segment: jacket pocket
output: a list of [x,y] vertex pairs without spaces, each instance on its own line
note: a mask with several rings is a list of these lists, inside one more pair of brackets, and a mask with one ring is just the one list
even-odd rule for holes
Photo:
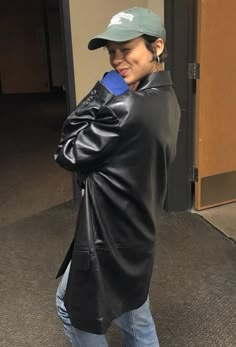
[[75,270],[80,271],[88,271],[90,267],[90,254],[89,249],[80,249],[74,251],[72,262],[72,265],[74,265]]

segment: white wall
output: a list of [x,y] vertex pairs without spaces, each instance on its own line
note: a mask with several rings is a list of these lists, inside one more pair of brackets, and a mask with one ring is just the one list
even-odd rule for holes
[[93,51],[89,51],[87,47],[89,40],[106,29],[112,15],[124,9],[136,6],[145,7],[149,7],[156,12],[162,17],[164,16],[164,0],[101,0],[97,1],[91,0],[82,1],[74,0],[70,0],[70,5],[71,25],[72,35],[73,53],[76,89],[76,98],[78,102],[87,94],[96,82],[97,80],[101,78],[104,72],[111,69],[106,49],[100,49]]

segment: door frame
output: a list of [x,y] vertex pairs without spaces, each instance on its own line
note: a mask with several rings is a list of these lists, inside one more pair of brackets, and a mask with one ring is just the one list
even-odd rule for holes
[[71,32],[70,13],[69,0],[59,0],[60,15],[61,19],[62,34],[65,68],[65,86],[67,102],[67,112],[71,113],[76,106],[75,82],[74,71],[73,56],[72,39]]
[[[74,70],[73,55],[72,39],[71,28],[70,13],[70,9],[69,0],[59,0],[60,15],[61,19],[62,32],[63,48],[64,52],[65,72],[65,86],[66,96],[67,114],[69,114],[75,109],[76,105],[75,74]],[[79,187],[77,183],[77,177],[76,173],[72,173],[72,178],[73,194],[72,199],[75,205],[79,205],[81,197],[81,193]]]
[[178,2],[173,0],[164,0],[164,17],[167,34],[167,45],[168,57],[166,66],[171,72],[175,90],[181,109],[181,118],[177,149],[177,154],[176,159],[170,171],[167,199],[166,203],[167,207],[167,211],[185,211],[191,209],[193,205],[194,193],[194,148],[195,128],[194,124],[195,110],[196,81],[189,78],[188,72],[189,64],[195,62],[196,58],[197,7],[197,0],[178,0]]

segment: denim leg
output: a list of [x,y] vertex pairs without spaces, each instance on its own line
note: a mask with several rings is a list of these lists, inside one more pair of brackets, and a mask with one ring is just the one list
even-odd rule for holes
[[135,310],[130,311],[123,314],[114,321],[116,325],[120,328],[123,338],[123,347],[159,347],[159,344],[156,332],[155,326],[149,306],[149,297],[146,302],[142,306]]
[[56,293],[56,305],[59,317],[60,317],[62,321],[64,326],[64,330],[66,335],[69,339],[72,345],[72,327],[71,322],[66,309],[64,305],[64,297],[66,289],[68,278],[70,268],[70,264],[69,264],[61,280]]
[[60,283],[57,290],[56,297],[56,303],[58,314],[62,321],[64,326],[64,330],[70,342],[73,347],[108,347],[105,336],[103,335],[99,335],[86,332],[78,329],[72,326],[69,316],[64,304],[64,297],[66,289],[69,274],[70,264],[66,270]]

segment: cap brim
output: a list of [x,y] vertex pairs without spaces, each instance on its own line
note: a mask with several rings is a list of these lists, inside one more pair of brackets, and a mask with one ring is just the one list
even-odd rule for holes
[[94,50],[104,46],[107,44],[107,41],[119,42],[123,42],[128,41],[143,35],[144,34],[136,31],[113,30],[109,32],[109,28],[107,31],[91,39],[88,44],[88,49],[90,50]]

